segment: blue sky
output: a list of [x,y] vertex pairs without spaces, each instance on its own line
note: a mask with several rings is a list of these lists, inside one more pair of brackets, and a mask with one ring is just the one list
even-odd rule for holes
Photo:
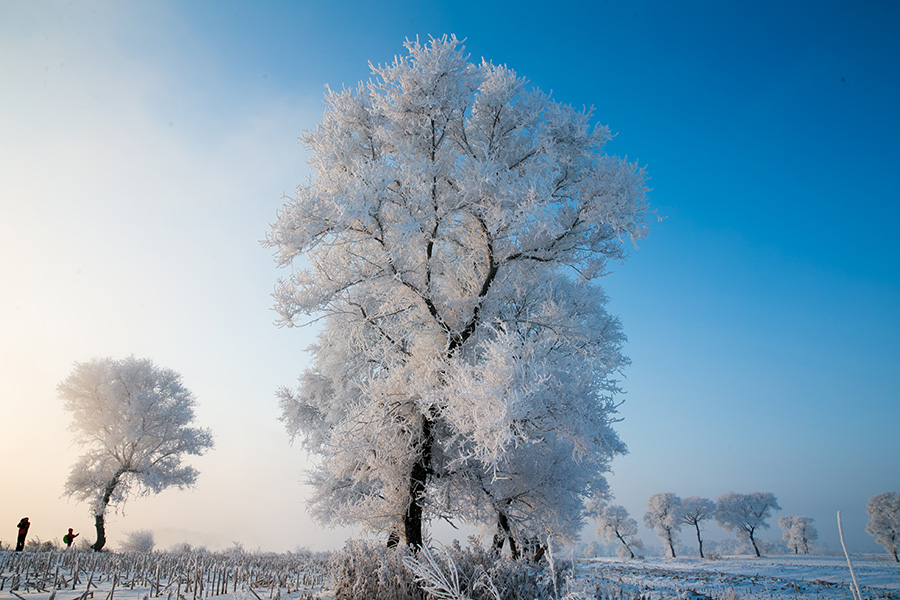
[[614,265],[605,285],[629,337],[626,397],[618,430],[632,453],[615,461],[611,484],[617,500],[640,520],[648,495],[664,491],[715,498],[728,491],[772,491],[787,513],[815,517],[823,542],[838,549],[833,513],[840,509],[851,548],[877,550],[863,530],[867,497],[900,486],[900,237],[894,232],[899,216],[900,7],[888,2],[706,2],[484,3],[468,2],[6,2],[0,4],[0,377],[5,444],[16,460],[0,460],[0,481],[18,483],[18,492],[0,499],[0,513],[10,524],[27,513],[38,537],[58,537],[71,526],[91,534],[87,508],[59,497],[75,454],[55,390],[77,360],[134,353],[180,371],[200,402],[197,419],[216,433],[217,450],[195,461],[202,474],[196,489],[133,500],[109,524],[113,546],[126,530],[153,529],[161,546],[183,541],[221,548],[239,540],[250,548],[336,547],[349,532],[318,529],[303,512],[302,452],[290,447],[276,419],[275,388],[293,383],[305,363],[310,331],[276,329],[269,296],[277,274],[268,252],[259,246],[280,204],[280,196],[310,175],[297,136],[318,122],[324,86],[351,86],[369,77],[368,63],[390,62],[408,38],[457,34],[473,58],[506,64],[565,104],[595,106],[596,120],[617,133],[607,149],[647,166],[658,223],[625,263]]

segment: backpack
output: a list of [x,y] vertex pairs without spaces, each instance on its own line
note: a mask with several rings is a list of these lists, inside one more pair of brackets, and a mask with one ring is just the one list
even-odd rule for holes
[[72,540],[72,538],[69,534],[65,534],[62,539],[65,544],[70,544]]

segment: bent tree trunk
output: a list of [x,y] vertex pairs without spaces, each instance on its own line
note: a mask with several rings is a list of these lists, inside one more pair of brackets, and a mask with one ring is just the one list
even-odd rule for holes
[[761,557],[761,554],[756,541],[753,534],[754,532],[751,530],[749,533],[749,538],[755,552],[757,558]]
[[96,542],[90,547],[95,551],[100,551],[104,546],[106,541],[105,534],[105,529],[104,514],[99,514],[95,516]]
[[617,529],[615,532],[616,537],[617,537],[628,552],[630,556],[630,559],[634,559],[635,556],[629,544],[625,540],[624,538]]
[[96,542],[91,546],[94,551],[101,551],[106,542],[105,533],[105,513],[110,501],[113,492],[118,484],[121,477],[125,472],[124,469],[116,472],[112,479],[109,481],[104,489],[104,493],[101,499],[101,503],[99,513],[95,515],[95,526],[97,537]]

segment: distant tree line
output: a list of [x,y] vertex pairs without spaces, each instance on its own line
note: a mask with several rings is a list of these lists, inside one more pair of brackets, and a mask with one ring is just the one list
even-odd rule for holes
[[[737,539],[749,543],[757,557],[762,555],[757,535],[760,529],[769,529],[768,521],[773,511],[782,510],[773,493],[756,492],[747,494],[728,492],[715,501],[699,497],[681,498],[673,493],[657,493],[649,498],[643,523],[663,541],[667,556],[676,558],[675,548],[682,526],[689,526],[695,531],[700,558],[705,558],[701,530],[701,522],[713,520],[722,528],[736,535]],[[617,544],[617,555],[622,558],[634,558],[643,547],[642,541],[637,537],[638,523],[622,505],[598,505],[592,510],[598,522],[597,534],[605,541]],[[899,563],[898,550],[900,546],[900,492],[885,492],[870,498],[866,511],[871,517],[865,529]],[[783,541],[796,554],[809,554],[811,546],[819,537],[813,519],[807,516],[790,515],[779,518]]]

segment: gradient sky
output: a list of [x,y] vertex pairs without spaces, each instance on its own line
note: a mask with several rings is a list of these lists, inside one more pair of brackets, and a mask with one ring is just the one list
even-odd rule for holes
[[614,265],[605,285],[629,338],[625,404],[618,429],[631,454],[613,461],[612,492],[639,521],[651,494],[664,491],[715,498],[726,492],[771,491],[783,506],[763,537],[780,538],[777,516],[797,514],[814,517],[823,543],[838,551],[835,512],[841,510],[850,550],[880,551],[864,530],[866,499],[879,492],[900,490],[900,93],[900,6],[892,2],[383,2],[71,2],[3,0],[0,4],[0,411],[4,452],[0,465],[0,540],[8,544],[22,515],[32,518],[32,536],[58,539],[69,526],[93,537],[88,507],[60,497],[69,467],[78,454],[55,388],[77,361],[134,354],[179,371],[199,402],[197,423],[213,429],[218,447],[192,463],[202,472],[196,488],[131,500],[107,521],[113,548],[129,530],[152,529],[162,548],[182,541],[221,549],[238,540],[248,549],[336,548],[353,532],[318,528],[305,513],[304,453],[290,444],[278,420],[274,389],[293,384],[304,366],[311,330],[275,328],[270,295],[278,272],[261,244],[281,199],[310,174],[297,136],[320,121],[325,84],[337,88],[370,78],[368,63],[389,63],[409,38],[457,34],[473,58],[506,64],[565,104],[595,106],[596,120],[617,133],[607,150],[647,165],[653,208],[663,218],[625,263]]

